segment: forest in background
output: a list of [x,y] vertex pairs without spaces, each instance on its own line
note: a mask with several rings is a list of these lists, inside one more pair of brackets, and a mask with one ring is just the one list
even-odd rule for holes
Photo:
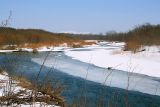
[[18,29],[2,27],[0,29],[0,43],[1,45],[5,45],[9,44],[16,45],[14,44],[19,45],[25,43],[42,43],[46,42],[50,43],[59,42],[59,43],[64,42],[77,41],[78,39],[63,34],[57,33],[52,33],[47,31],[36,29]]
[[130,50],[135,51],[140,48],[140,47],[145,46],[160,45],[160,25],[143,24],[144,25],[137,26],[133,29],[127,32],[122,32],[118,33],[113,31],[114,32],[109,32],[104,35],[100,34],[81,35],[72,35],[72,37],[73,37],[77,36],[77,38],[85,40],[91,39],[102,40],[113,41],[124,42],[126,43],[125,50]]
[[127,32],[119,32],[121,33],[113,32],[109,32],[104,35],[100,34],[81,34],[61,33],[54,33],[43,30],[37,29],[18,29],[6,27],[0,27],[0,46],[7,45],[14,45],[21,46],[25,44],[36,45],[36,44],[41,45],[53,45],[55,46],[64,43],[66,43],[71,46],[74,43],[79,42],[83,43],[82,39],[83,40],[102,40],[113,41],[124,42],[126,43],[125,50],[132,50],[134,51],[138,49],[142,46],[160,45],[160,25],[159,25],[143,24],[145,25],[138,26],[131,30]]

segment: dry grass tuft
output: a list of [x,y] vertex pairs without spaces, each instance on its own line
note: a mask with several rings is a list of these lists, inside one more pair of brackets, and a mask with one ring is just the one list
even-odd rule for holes
[[128,42],[126,43],[125,48],[124,50],[127,51],[131,51],[135,53],[140,49],[141,45],[139,43],[130,41],[131,42]]
[[19,83],[16,85],[23,87],[23,88],[27,88],[30,89],[32,85],[31,82],[30,82],[26,79],[20,76],[13,76],[15,77],[11,78]]

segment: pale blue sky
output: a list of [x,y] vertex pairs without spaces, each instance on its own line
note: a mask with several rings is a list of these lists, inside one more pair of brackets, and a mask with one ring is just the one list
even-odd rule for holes
[[69,32],[67,31],[81,32],[104,33],[111,30],[122,31],[126,31],[133,28],[136,25],[140,25],[148,22],[152,24],[160,24],[160,0],[0,0],[0,21],[4,19],[6,19],[9,14],[10,9],[13,12],[12,19],[10,26],[18,28],[38,28],[48,30],[54,32]]

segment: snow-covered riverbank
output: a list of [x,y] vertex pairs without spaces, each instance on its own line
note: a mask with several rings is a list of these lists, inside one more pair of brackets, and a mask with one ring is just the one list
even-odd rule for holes
[[[78,51],[78,49],[74,49],[71,51],[67,51],[65,54],[74,58],[75,59],[85,62],[93,64],[100,67],[111,68],[125,71],[143,74],[155,77],[160,77],[160,46],[158,47],[159,46],[144,47],[145,51],[137,52],[138,53],[133,53],[129,51],[123,51],[123,49],[124,43],[109,43],[105,42],[107,43],[102,43],[99,45],[95,45],[84,48],[83,47],[83,51]],[[88,49],[90,50],[87,50]]]
[[33,51],[41,52],[54,51],[65,51],[63,50],[70,48],[68,47],[59,47],[61,46],[57,47],[49,47],[43,46],[45,47],[35,48],[37,49],[27,48],[19,48],[12,50],[0,50],[1,53],[12,52],[22,52],[20,51],[24,52],[22,51],[27,52],[35,52]]
[[[19,81],[16,81],[8,77],[10,76],[5,72],[1,72],[3,73],[0,73],[0,97],[4,97],[2,98],[6,97],[7,98],[8,96],[8,99],[12,100],[12,103],[7,106],[6,103],[11,101],[6,100],[8,101],[1,102],[1,107],[7,107],[11,106],[14,107],[12,106],[16,107],[14,106],[19,107],[32,107],[30,106],[38,107],[42,106],[49,107],[61,107],[59,106],[45,104],[44,102],[39,102],[29,103],[22,101],[20,102],[24,102],[23,104],[19,104],[15,101],[15,102],[14,104],[14,100],[16,100],[16,97],[17,97],[21,98],[25,98],[29,97],[32,92],[31,90],[24,88],[18,85]],[[17,96],[15,97],[14,94],[15,95]],[[2,99],[1,101],[3,101]]]

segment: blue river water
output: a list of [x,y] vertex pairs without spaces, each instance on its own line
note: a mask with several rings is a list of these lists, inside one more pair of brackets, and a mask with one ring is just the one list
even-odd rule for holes
[[[80,70],[78,71],[82,71],[85,66],[86,69],[89,65],[86,63],[75,60],[67,56],[62,52],[54,52],[49,58],[49,60],[53,60],[52,67],[48,67],[44,65],[40,73],[39,78],[39,83],[43,83],[46,76],[47,74],[49,79],[54,80],[53,82],[53,86],[62,85],[64,86],[64,90],[62,94],[62,95],[65,99],[66,103],[79,105],[79,107],[111,107],[109,106],[118,107],[126,107],[126,103],[127,101],[130,107],[160,107],[160,98],[159,96],[146,94],[140,92],[134,91],[127,91],[124,89],[114,87],[104,86],[103,84],[87,80],[77,76],[73,76],[68,74],[69,73],[62,72],[62,68],[66,71],[70,71],[74,73],[79,72],[73,70]],[[21,53],[16,52],[18,53],[1,53],[0,56],[0,67],[6,70],[11,75],[21,75],[25,77],[31,81],[35,81],[34,80],[40,70],[42,66],[42,65],[35,62],[31,59],[39,59],[41,62],[41,59],[45,57],[48,53],[47,52],[43,52],[35,54],[31,53]],[[106,69],[98,67],[91,65],[89,66],[92,66],[92,70],[96,70],[105,71]],[[127,96],[127,100],[126,102],[126,98]],[[158,78],[157,81],[159,81]]]

